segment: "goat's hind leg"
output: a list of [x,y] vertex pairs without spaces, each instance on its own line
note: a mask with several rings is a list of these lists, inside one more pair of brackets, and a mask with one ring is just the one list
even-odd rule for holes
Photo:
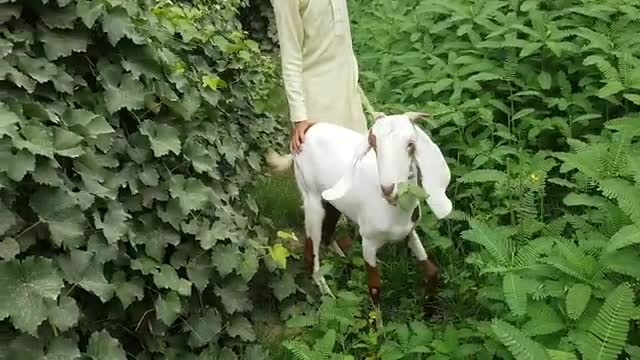
[[323,295],[334,296],[328,285],[324,276],[320,274],[319,270],[320,266],[320,247],[323,235],[323,224],[326,213],[321,200],[312,196],[305,196],[304,201],[305,225],[307,238],[305,242],[305,259],[308,269]]

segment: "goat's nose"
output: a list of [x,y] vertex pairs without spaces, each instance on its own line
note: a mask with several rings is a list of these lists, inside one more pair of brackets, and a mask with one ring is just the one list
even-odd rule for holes
[[381,187],[383,195],[387,197],[390,197],[392,194],[394,189],[393,185],[386,185],[388,186],[382,185]]

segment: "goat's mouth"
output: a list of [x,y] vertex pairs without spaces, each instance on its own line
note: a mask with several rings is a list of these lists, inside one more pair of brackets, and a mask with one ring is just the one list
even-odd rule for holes
[[394,195],[389,196],[382,194],[382,196],[387,202],[389,204],[392,206],[396,206],[398,203],[398,198],[397,194],[392,194]]

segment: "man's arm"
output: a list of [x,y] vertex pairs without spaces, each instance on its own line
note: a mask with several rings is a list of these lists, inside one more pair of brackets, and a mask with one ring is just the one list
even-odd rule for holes
[[304,33],[302,20],[299,8],[299,0],[271,0],[274,11],[281,55],[282,75],[289,106],[291,121],[296,122],[308,120],[308,116],[304,96],[303,78],[302,74],[303,64],[302,50]]

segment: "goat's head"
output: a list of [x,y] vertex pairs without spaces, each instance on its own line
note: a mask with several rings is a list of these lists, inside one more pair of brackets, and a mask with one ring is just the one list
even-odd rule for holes
[[323,193],[323,197],[327,200],[332,200],[342,197],[351,185],[353,170],[359,161],[371,150],[375,151],[377,161],[381,195],[392,205],[397,204],[399,184],[411,180],[417,175],[416,170],[420,170],[422,181],[421,185],[429,197],[426,202],[438,218],[446,217],[452,211],[452,205],[445,192],[450,180],[450,172],[445,160],[439,148],[420,127],[416,125],[416,121],[429,115],[421,113],[406,113],[401,115],[391,115],[377,114],[376,119],[369,132],[354,155],[352,171],[347,174],[332,188]]

